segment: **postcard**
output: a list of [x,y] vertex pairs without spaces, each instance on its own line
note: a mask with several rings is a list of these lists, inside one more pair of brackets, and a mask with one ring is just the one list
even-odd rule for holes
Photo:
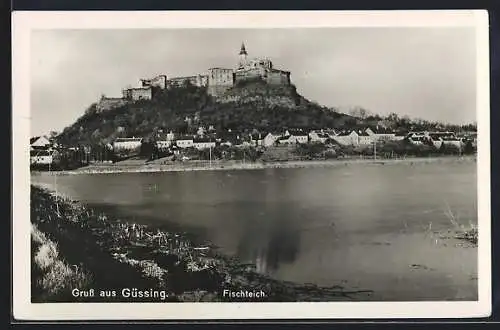
[[456,318],[489,316],[491,309],[489,83],[488,13],[480,10],[451,11],[301,11],[115,12],[13,12],[13,312],[17,320],[214,320]]

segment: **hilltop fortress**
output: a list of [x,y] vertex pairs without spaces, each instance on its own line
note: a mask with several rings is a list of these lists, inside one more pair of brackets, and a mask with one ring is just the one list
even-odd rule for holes
[[145,99],[146,100],[154,98],[156,93],[161,90],[184,86],[190,84],[199,87],[205,87],[209,95],[217,98],[221,98],[230,89],[242,83],[250,81],[263,81],[270,85],[278,85],[287,86],[291,85],[290,72],[277,69],[274,69],[272,61],[266,58],[257,58],[249,59],[244,43],[242,44],[239,54],[238,62],[236,68],[210,68],[206,74],[199,74],[191,76],[169,78],[164,74],[151,78],[139,80],[140,87],[133,87],[122,89],[122,97],[118,97],[110,98],[103,95],[97,105],[97,110],[102,111],[121,106],[129,102]]

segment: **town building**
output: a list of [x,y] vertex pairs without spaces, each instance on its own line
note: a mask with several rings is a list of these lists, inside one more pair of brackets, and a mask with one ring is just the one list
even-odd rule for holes
[[358,144],[361,145],[368,145],[373,144],[376,140],[376,138],[370,135],[364,131],[360,130],[356,133],[358,134]]
[[396,132],[394,137],[394,141],[401,141],[405,139],[406,137],[407,139],[408,133],[404,132]]
[[337,135],[334,138],[335,141],[341,145],[345,146],[352,145],[350,146],[355,146],[359,145],[359,137],[358,133],[354,130],[349,130],[351,131],[345,131],[341,132]]
[[431,142],[429,138],[430,137],[424,136],[416,135],[412,135],[407,137],[409,142],[415,145],[431,144],[429,143]]
[[279,137],[280,136],[279,134],[268,132],[270,133],[265,134],[260,145],[265,147],[269,147],[274,145]]
[[380,126],[377,126],[372,128],[368,127],[365,131],[368,135],[372,136],[375,140],[380,141],[388,141],[395,140],[396,133],[392,131]]
[[324,144],[329,138],[330,140],[330,135],[325,132],[321,131],[317,132],[318,131],[312,131],[308,133],[310,141],[310,142],[315,143],[322,143]]
[[157,148],[161,150],[165,150],[169,148],[173,145],[173,141],[172,141],[165,139],[158,139],[160,140],[156,140],[156,144]]
[[169,132],[165,134],[162,128],[156,132],[156,134],[155,139],[157,148],[161,150],[165,150],[169,148],[174,145],[175,135],[172,131],[169,131]]
[[294,136],[292,135],[289,135],[285,136],[281,136],[277,139],[276,143],[280,145],[287,144],[296,144],[297,142]]
[[306,135],[299,135],[287,134],[289,135],[285,135],[278,138],[277,141],[278,144],[303,144],[308,143],[308,136]]
[[45,150],[49,149],[52,145],[51,141],[45,136],[39,136],[31,138],[30,139],[30,150]]
[[207,138],[194,138],[193,141],[193,147],[199,150],[213,148],[216,146],[216,142],[214,140]]
[[462,148],[464,144],[463,141],[456,136],[455,133],[451,132],[429,132],[428,135],[434,146],[439,149],[443,143],[446,145],[452,145],[458,148]]
[[49,166],[54,165],[58,159],[59,155],[58,151],[49,149],[47,150],[43,150],[41,149],[37,150],[35,149],[30,151],[30,164],[31,166],[36,165],[42,165]]
[[182,148],[190,148],[194,146],[194,138],[191,136],[185,136],[177,138],[175,142],[177,147]]
[[222,132],[218,133],[218,137],[216,140],[221,144],[219,145],[228,146],[238,146],[242,144],[243,140],[239,133],[233,131],[229,129],[229,130]]
[[140,149],[143,141],[143,138],[137,137],[133,137],[129,138],[118,138],[114,141],[112,146],[114,151],[116,152],[125,151],[130,151]]

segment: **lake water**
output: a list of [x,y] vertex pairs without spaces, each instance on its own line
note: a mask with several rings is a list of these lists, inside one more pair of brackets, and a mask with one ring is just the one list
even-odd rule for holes
[[53,186],[56,181],[58,191],[93,206],[103,208],[121,217],[148,224],[172,224],[183,230],[195,233],[219,246],[224,254],[239,256],[242,261],[256,263],[258,271],[285,280],[374,290],[374,300],[477,300],[477,248],[456,247],[456,241],[440,239],[433,232],[456,228],[446,213],[451,209],[457,222],[464,224],[477,223],[476,162],[432,164],[353,165],[324,168],[272,169],[254,170],[71,175],[54,177],[47,174],[32,175],[32,183]]

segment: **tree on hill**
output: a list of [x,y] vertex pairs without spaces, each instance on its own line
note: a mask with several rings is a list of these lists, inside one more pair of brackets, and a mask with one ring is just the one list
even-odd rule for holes
[[[152,100],[142,100],[128,104],[100,113],[88,111],[72,125],[68,127],[57,137],[62,144],[73,145],[79,143],[85,144],[108,143],[119,135],[125,132],[127,136],[145,137],[158,128],[173,130],[182,134],[195,132],[198,127],[194,123],[194,119],[198,119],[198,124],[213,125],[219,131],[230,129],[241,132],[255,128],[262,131],[279,130],[286,126],[290,127],[307,128],[340,127],[351,117],[330,111],[326,108],[307,102],[293,109],[277,105],[272,106],[253,102],[219,103],[206,93],[206,89],[190,85],[159,91]],[[191,125],[185,121],[186,117],[193,119]]]

